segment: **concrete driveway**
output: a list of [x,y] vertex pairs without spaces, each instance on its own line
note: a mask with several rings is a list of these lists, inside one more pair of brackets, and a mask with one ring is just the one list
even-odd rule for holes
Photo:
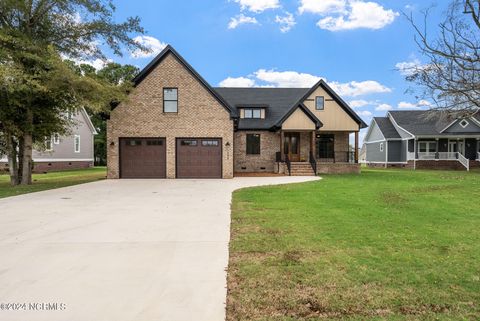
[[162,320],[215,321],[225,320],[226,270],[228,262],[228,252],[231,194],[235,189],[251,186],[300,182],[318,179],[314,177],[263,177],[259,178],[236,178],[232,180],[109,180],[9,198],[0,200],[0,320],[87,321],[158,321]]

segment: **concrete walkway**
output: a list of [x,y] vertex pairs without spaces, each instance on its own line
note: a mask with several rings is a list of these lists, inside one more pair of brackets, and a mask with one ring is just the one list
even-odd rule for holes
[[[110,180],[8,198],[0,200],[0,320],[17,321],[85,321],[89,320],[100,321],[220,321],[225,319],[226,269],[228,262],[228,252],[231,192],[239,188],[262,185],[302,182],[318,179],[314,177],[263,177],[259,178],[236,178],[232,180]],[[45,305],[41,303],[57,303],[57,307]],[[9,303],[20,304],[15,306],[5,306]]]

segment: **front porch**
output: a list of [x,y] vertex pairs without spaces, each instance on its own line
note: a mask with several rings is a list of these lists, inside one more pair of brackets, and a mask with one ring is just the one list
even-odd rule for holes
[[[358,162],[358,132],[338,131],[306,130],[301,131],[297,130],[282,130],[279,131],[280,137],[280,143],[279,150],[276,154],[276,171],[288,175],[297,175],[335,173],[360,173],[360,166]],[[352,151],[350,144],[350,134],[354,135],[355,147]]]
[[448,167],[449,163],[453,167],[458,167],[459,164],[468,171],[472,167],[480,167],[480,137],[476,137],[472,138],[422,138],[409,141],[409,149],[407,155],[407,162],[414,162],[414,168]]

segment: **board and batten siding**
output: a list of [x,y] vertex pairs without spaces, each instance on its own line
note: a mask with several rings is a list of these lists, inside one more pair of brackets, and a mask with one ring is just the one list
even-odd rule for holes
[[[323,88],[319,87],[302,103],[324,124],[320,130],[321,131],[359,131],[359,124],[335,101],[333,99]],[[324,97],[324,110],[316,110],[315,105],[315,97],[322,96]]]
[[389,141],[387,142],[388,146],[388,162],[395,163],[401,162],[405,162],[406,160],[406,141],[403,141],[397,140],[395,141]]
[[315,130],[316,128],[316,124],[299,108],[297,108],[284,122],[282,125],[282,129],[285,130]]

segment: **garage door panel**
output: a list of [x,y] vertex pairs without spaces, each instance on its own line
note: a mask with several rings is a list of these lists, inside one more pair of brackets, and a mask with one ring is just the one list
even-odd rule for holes
[[210,138],[201,139],[195,138],[186,138],[184,139],[177,139],[177,155],[176,153],[177,175],[178,178],[222,178],[222,162],[221,139],[215,138],[210,139]]
[[166,148],[165,139],[161,138],[120,138],[120,160],[121,178],[166,178]]

